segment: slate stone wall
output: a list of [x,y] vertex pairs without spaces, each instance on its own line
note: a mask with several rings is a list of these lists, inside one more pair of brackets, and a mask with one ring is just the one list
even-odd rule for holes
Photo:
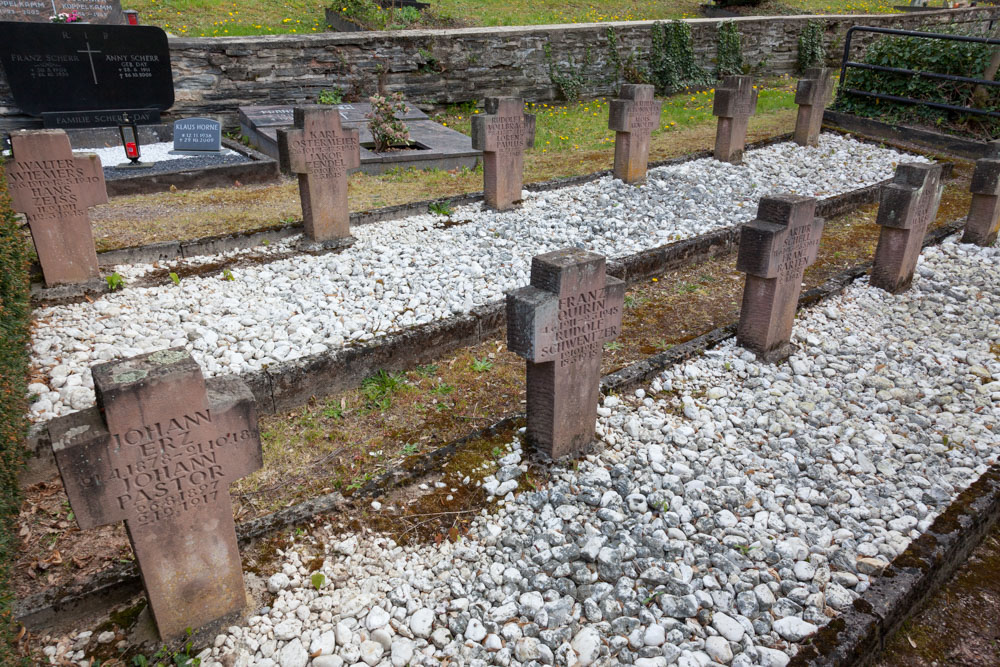
[[[349,100],[365,98],[379,88],[403,92],[407,99],[424,106],[478,100],[490,95],[519,95],[531,101],[559,100],[559,90],[551,81],[544,47],[549,43],[553,58],[563,72],[576,71],[584,78],[583,97],[614,94],[617,89],[608,55],[608,29],[614,29],[622,56],[634,51],[645,61],[650,45],[651,21],[389,32],[331,33],[250,37],[170,39],[176,95],[169,117],[200,115],[217,117],[228,127],[235,127],[237,106],[314,102],[320,90],[337,86],[347,92]],[[877,16],[804,16],[736,18],[742,37],[744,60],[757,75],[795,74],[799,33],[810,19],[821,21],[826,28],[825,45],[830,64],[839,66],[845,32],[853,24],[911,29],[924,25],[958,25],[987,30],[1000,15],[1000,6]],[[703,67],[712,68],[720,19],[689,19],[697,56]],[[21,125],[27,120],[14,106],[4,79],[0,74],[0,128]]]

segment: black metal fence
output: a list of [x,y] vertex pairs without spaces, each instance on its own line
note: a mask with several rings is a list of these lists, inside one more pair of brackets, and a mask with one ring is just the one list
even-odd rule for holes
[[869,64],[849,60],[853,34],[857,32],[875,33],[918,38],[978,43],[992,45],[1000,45],[1000,39],[970,36],[862,26],[854,26],[847,30],[841,66],[840,85],[837,95],[848,94],[869,97],[896,102],[920,105],[946,110],[1000,118],[1000,112],[911,98],[907,97],[861,90],[847,87],[847,69],[852,68],[916,76],[928,79],[940,80],[993,87],[1000,87],[1000,82],[986,79],[925,71]]

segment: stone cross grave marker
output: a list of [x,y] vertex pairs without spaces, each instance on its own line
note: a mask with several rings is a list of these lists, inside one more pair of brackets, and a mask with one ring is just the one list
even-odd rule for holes
[[492,97],[485,100],[486,113],[472,117],[472,144],[474,149],[484,151],[484,195],[487,206],[500,210],[509,209],[521,200],[523,173],[523,150],[534,145],[535,127],[535,115],[524,113],[524,106],[522,98],[504,97]]
[[615,147],[614,176],[627,183],[635,183],[643,180],[646,174],[652,130],[658,126],[661,113],[661,104],[654,99],[655,86],[642,84],[623,84],[618,98],[611,102],[609,118],[609,128],[616,131]]
[[184,635],[186,627],[197,628],[242,610],[246,598],[228,485],[262,466],[262,455],[253,396],[238,378],[213,379],[210,391],[196,362],[182,349],[170,349],[92,367],[99,410],[84,411],[85,419],[56,426],[51,431],[55,459],[81,530],[124,521],[140,570],[154,620],[163,639]]
[[45,281],[48,286],[86,282],[100,277],[88,208],[108,201],[103,170],[97,155],[73,155],[68,135],[62,130],[21,131],[12,134],[13,160],[7,167],[7,178],[14,209],[26,215]]
[[943,187],[941,180],[941,164],[901,163],[897,167],[893,182],[883,187],[876,223],[882,227],[875,255],[871,278],[872,285],[894,294],[901,293],[909,288],[927,229],[930,223],[936,216]]
[[348,170],[360,167],[360,143],[358,130],[342,129],[340,113],[336,107],[316,106],[296,107],[294,113],[294,129],[278,130],[278,138],[281,166],[284,171],[297,173],[306,236],[313,241],[323,242],[350,237],[348,197]]
[[1000,159],[983,158],[977,161],[970,188],[972,200],[962,239],[962,243],[972,243],[986,247],[991,246],[996,242],[1000,228]]
[[623,282],[605,274],[605,257],[573,247],[536,256],[532,259],[531,284],[507,294],[507,337],[509,349],[527,360],[527,439],[537,448],[555,458],[578,453],[590,445],[594,437],[603,344],[618,337],[621,327],[625,286]]
[[795,98],[795,102],[798,106],[798,111],[793,139],[798,144],[804,146],[817,146],[822,124],[824,111],[832,89],[832,71],[828,68],[811,68],[806,70],[803,78],[798,81]]
[[775,363],[788,357],[794,350],[790,339],[804,272],[816,259],[824,223],[823,219],[815,217],[816,199],[794,195],[777,195],[760,199],[756,220],[745,225],[741,231],[736,270],[746,273],[746,277],[737,335],[738,344],[752,351],[766,362]]
[[713,103],[713,115],[719,116],[714,154],[715,159],[734,164],[741,164],[745,145],[749,117],[755,114],[758,92],[754,87],[752,77],[748,76],[726,76],[720,86],[716,88]]

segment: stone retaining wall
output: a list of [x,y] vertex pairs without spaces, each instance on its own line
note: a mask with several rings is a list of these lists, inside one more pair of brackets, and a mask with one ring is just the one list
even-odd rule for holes
[[[370,95],[381,84],[386,90],[403,92],[408,100],[425,106],[479,100],[490,95],[519,95],[531,101],[555,101],[561,94],[550,78],[545,46],[550,45],[552,57],[563,72],[578,72],[584,80],[583,97],[613,94],[618,90],[608,55],[608,29],[615,31],[622,57],[633,51],[641,53],[643,63],[650,46],[652,21],[387,32],[327,33],[304,35],[169,39],[177,100],[168,116],[210,115],[221,119],[227,127],[236,127],[236,108],[241,105],[313,102],[322,88],[341,87],[352,99]],[[825,25],[825,46],[831,64],[839,64],[845,31],[854,24],[912,29],[924,25],[960,25],[987,30],[1000,15],[1000,6],[876,16],[850,15],[735,18],[741,32],[745,62],[759,75],[775,75],[795,72],[799,33],[811,19]],[[718,28],[723,19],[689,19],[697,58],[703,66],[712,69]],[[0,74],[0,128],[20,126],[32,122],[14,106],[4,77]]]

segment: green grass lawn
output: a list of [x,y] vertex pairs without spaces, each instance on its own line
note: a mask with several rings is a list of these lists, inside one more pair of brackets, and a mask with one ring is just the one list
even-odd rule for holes
[[[698,6],[702,0],[608,0],[604,2],[566,2],[562,0],[431,0],[431,9],[414,22],[415,14],[391,11],[384,17],[388,27],[529,25],[651,19],[678,19],[698,16]],[[253,3],[237,3],[230,0],[122,0],[123,7],[140,11],[140,23],[159,26],[172,33],[183,36],[230,36],[285,33],[312,33],[325,31],[325,8],[339,5],[350,12],[361,0],[259,0]],[[815,13],[883,13],[893,11],[890,0],[769,0],[756,11],[761,14]]]

